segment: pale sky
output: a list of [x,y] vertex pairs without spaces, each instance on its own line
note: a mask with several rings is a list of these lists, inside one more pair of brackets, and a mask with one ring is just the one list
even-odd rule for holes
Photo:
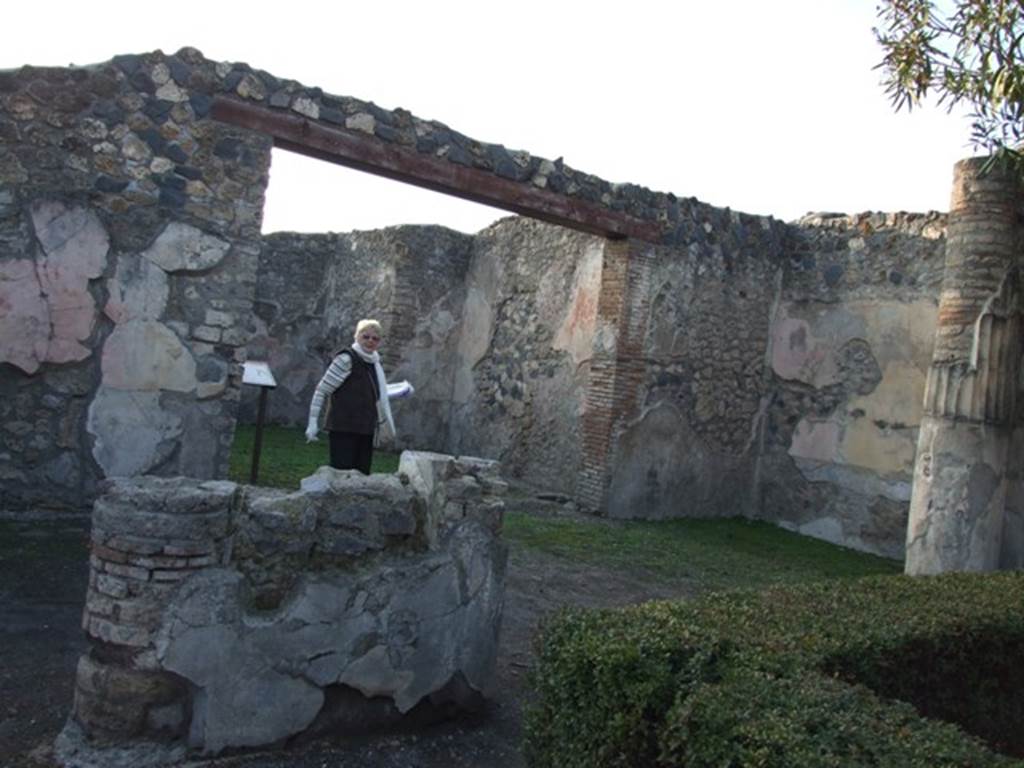
[[[810,211],[858,212],[947,210],[954,161],[970,155],[968,120],[938,107],[894,114],[873,67],[882,57],[871,30],[875,22],[875,0],[514,0],[400,0],[324,3],[205,0],[162,3],[40,0],[8,4],[0,53],[0,66],[92,64],[123,54],[196,47],[210,60],[244,62],[282,78],[437,120],[470,137],[551,159],[613,182],[628,182],[721,206],[790,221]],[[346,231],[409,223],[434,223],[473,233],[506,213],[275,149],[265,212],[264,231]]]

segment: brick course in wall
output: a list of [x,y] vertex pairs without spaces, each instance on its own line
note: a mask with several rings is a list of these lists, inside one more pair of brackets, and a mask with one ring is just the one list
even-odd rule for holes
[[643,382],[649,296],[648,276],[654,256],[651,248],[635,240],[623,241],[605,241],[597,316],[598,331],[582,419],[582,459],[577,481],[577,503],[592,511],[603,511],[615,456],[616,432],[620,424],[634,415],[641,397],[641,386]]

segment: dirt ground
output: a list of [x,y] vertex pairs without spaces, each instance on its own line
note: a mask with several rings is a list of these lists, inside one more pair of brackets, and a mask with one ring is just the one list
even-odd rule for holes
[[[695,589],[690,583],[667,583],[631,573],[577,564],[511,545],[495,694],[481,713],[429,727],[373,737],[357,743],[319,742],[281,750],[244,754],[193,763],[198,768],[330,768],[357,766],[368,768],[518,768],[525,765],[520,748],[523,705],[529,695],[526,678],[532,662],[532,640],[539,622],[563,605],[616,606],[650,599],[691,596]],[[75,664],[86,643],[79,625],[87,580],[88,518],[40,519],[15,522],[0,517],[0,765],[4,768],[42,768],[54,765],[50,746],[70,712]],[[558,503],[531,499],[517,506],[533,514],[570,514]],[[598,526],[606,522],[580,517]]]

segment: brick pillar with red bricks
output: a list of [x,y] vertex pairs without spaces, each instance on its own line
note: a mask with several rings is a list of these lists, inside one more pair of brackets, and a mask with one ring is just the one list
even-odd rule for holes
[[113,481],[94,507],[89,582],[82,624],[89,642],[89,651],[78,661],[72,717],[92,739],[165,738],[181,737],[189,722],[189,696],[184,682],[159,668],[155,651],[163,608],[180,581],[198,571],[224,564],[229,556],[229,531],[239,489],[234,483],[213,481],[198,483],[186,479],[124,478]]
[[644,352],[649,319],[649,283],[654,254],[654,247],[637,239],[605,241],[591,368],[582,417],[582,460],[577,479],[576,501],[583,509],[596,514],[605,514],[607,497],[615,462],[617,437],[623,425],[638,415],[645,372]]

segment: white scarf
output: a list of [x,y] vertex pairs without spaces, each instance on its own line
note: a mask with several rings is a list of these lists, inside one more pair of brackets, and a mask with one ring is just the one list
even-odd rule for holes
[[391,438],[397,434],[389,402],[388,387],[384,372],[380,362],[379,352],[369,352],[362,347],[357,340],[352,345],[352,349],[366,362],[372,364],[374,367],[378,384],[378,415],[384,417],[384,422],[390,430]]

